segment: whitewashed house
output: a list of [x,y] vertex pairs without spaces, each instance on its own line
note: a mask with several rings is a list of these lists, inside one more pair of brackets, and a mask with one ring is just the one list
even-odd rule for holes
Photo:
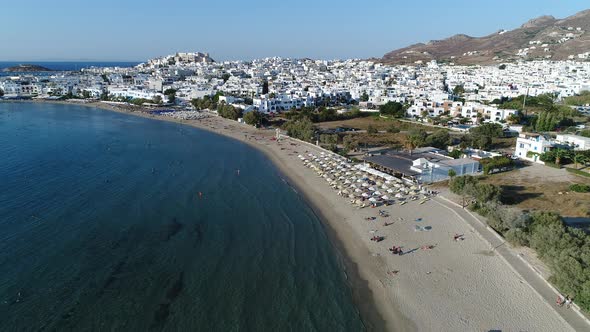
[[567,145],[578,151],[590,150],[590,138],[576,135],[565,134],[561,134],[556,136],[555,142],[559,144]]
[[551,150],[555,145],[553,141],[543,135],[534,133],[520,133],[517,139],[516,144],[515,155],[520,159],[539,163],[544,164],[539,158],[540,154],[544,153]]

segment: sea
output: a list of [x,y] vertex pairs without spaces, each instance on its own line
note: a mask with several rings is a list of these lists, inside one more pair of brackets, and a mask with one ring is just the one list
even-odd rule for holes
[[[3,69],[23,64],[29,64],[41,66],[58,72],[69,71],[78,71],[82,69],[96,67],[96,68],[105,67],[117,67],[124,68],[133,67],[139,64],[141,62],[101,62],[97,61],[93,62],[87,61],[68,62],[64,61],[61,62],[57,61],[47,61],[43,62],[33,61],[31,62],[27,61],[17,62],[13,61],[9,62],[5,61],[5,62],[0,61],[0,77],[14,75],[14,73],[3,72]],[[47,75],[53,72],[47,72],[45,73],[34,73],[37,75]]]
[[188,126],[73,105],[0,102],[0,331],[363,331],[365,327],[354,301],[340,255],[331,243],[321,222],[304,200],[288,183],[276,167],[260,152],[241,142]]

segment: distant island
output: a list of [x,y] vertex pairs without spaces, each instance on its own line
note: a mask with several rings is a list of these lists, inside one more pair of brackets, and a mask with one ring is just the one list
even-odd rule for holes
[[1,71],[6,72],[42,72],[51,71],[53,70],[42,66],[41,66],[29,64],[23,64],[19,65],[5,68]]

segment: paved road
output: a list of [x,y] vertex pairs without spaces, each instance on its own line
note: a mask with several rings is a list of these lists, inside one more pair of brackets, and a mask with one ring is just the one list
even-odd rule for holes
[[510,266],[546,301],[553,306],[560,316],[572,326],[576,331],[590,331],[590,319],[586,316],[572,309],[566,309],[565,306],[560,308],[555,305],[555,301],[557,297],[557,291],[551,286],[529,265],[512,250],[509,245],[492,230],[481,220],[469,211],[463,209],[455,203],[439,195],[434,201],[443,206],[453,211],[462,219],[466,222],[486,241],[487,241],[496,252],[507,261]]

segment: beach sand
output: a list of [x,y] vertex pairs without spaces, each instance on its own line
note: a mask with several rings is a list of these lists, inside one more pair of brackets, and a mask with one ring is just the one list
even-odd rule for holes
[[[350,205],[348,199],[337,195],[327,182],[302,164],[297,155],[308,151],[320,154],[316,147],[287,139],[280,142],[273,141],[274,130],[258,130],[249,126],[217,117],[185,121],[139,112],[129,112],[130,107],[122,108],[102,103],[89,103],[84,105],[130,114],[191,125],[240,140],[263,151],[283,173],[290,184],[304,196],[324,223],[343,262],[353,293],[353,297],[369,330],[408,331],[573,331],[549,303],[543,300],[474,230],[440,199],[436,198],[420,205],[418,201],[384,207],[359,209]],[[370,241],[370,231],[375,229],[386,239],[378,243]],[[401,256],[391,254],[387,249],[393,245],[402,246],[406,253]],[[415,231],[415,225],[432,227],[431,231]],[[391,216],[387,218],[378,217],[378,209],[387,211]],[[453,234],[464,234],[464,240],[454,241]],[[367,216],[377,216],[377,221],[365,221]],[[435,246],[430,250],[420,249],[425,245]],[[395,223],[389,226],[383,226],[385,220]],[[400,271],[393,276],[387,271]]]

